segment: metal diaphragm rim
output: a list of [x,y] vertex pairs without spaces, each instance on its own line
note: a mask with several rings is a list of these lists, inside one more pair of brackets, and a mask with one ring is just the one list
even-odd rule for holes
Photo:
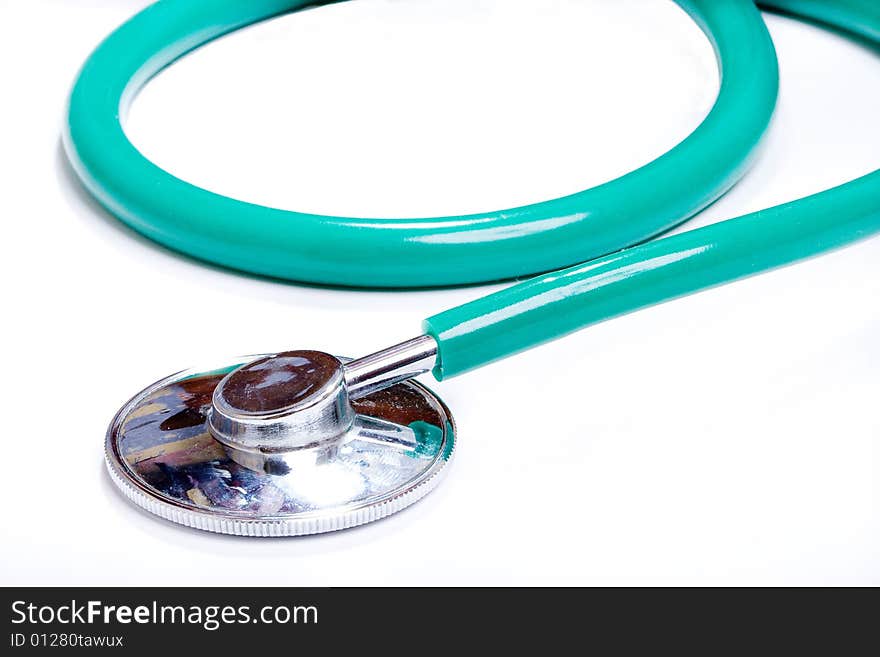
[[[125,497],[139,507],[152,514],[180,525],[222,534],[263,537],[303,536],[340,530],[365,524],[387,517],[408,507],[423,498],[439,484],[455,451],[455,426],[452,416],[444,402],[432,391],[414,380],[399,385],[418,393],[424,401],[438,410],[445,422],[443,443],[429,467],[408,481],[368,500],[307,511],[260,516],[231,510],[212,508],[197,508],[151,487],[129,464],[121,452],[119,444],[120,431],[127,418],[152,394],[166,386],[185,379],[193,374],[193,370],[185,370],[155,382],[130,399],[116,414],[107,430],[105,442],[105,462],[112,481]],[[231,362],[244,362],[249,359],[238,359]]]

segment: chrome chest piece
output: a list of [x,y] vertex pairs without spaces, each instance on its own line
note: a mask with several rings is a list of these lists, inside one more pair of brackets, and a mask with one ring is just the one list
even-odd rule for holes
[[106,436],[106,460],[112,479],[125,496],[147,511],[180,524],[221,533],[256,536],[296,536],[338,530],[381,519],[418,501],[435,487],[454,450],[454,424],[448,409],[434,393],[409,378],[430,370],[436,355],[436,343],[425,336],[348,363],[318,351],[289,351],[215,369],[182,372],[156,382],[130,400],[115,416]]

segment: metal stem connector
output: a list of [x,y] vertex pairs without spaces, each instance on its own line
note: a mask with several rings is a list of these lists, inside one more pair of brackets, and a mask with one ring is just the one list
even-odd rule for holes
[[[422,336],[345,364],[340,359],[324,352],[305,350],[287,351],[257,359],[232,371],[223,378],[214,389],[208,423],[210,434],[230,451],[232,460],[253,470],[255,461],[266,456],[324,447],[341,440],[354,429],[364,429],[351,402],[426,372],[433,368],[438,349],[433,337]],[[381,426],[374,421],[366,433],[381,434],[386,442],[393,433],[396,441],[407,443],[406,431],[398,427]]]
[[354,400],[431,370],[435,363],[438,349],[436,341],[430,336],[424,335],[352,361],[344,365],[344,377],[349,396]]

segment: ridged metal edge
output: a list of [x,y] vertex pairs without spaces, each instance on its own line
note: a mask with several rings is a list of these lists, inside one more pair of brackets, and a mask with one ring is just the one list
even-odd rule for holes
[[220,516],[212,512],[172,506],[168,501],[158,499],[134,485],[127,475],[118,471],[115,458],[109,451],[105,453],[105,464],[113,482],[126,498],[136,505],[152,514],[175,523],[200,530],[231,535],[261,537],[286,537],[311,535],[341,530],[369,523],[387,517],[404,509],[419,501],[433,490],[440,482],[455,453],[455,440],[448,457],[439,459],[436,467],[420,482],[407,491],[376,504],[369,504],[359,508],[343,509],[333,514],[314,517],[292,515],[286,518],[248,519]]

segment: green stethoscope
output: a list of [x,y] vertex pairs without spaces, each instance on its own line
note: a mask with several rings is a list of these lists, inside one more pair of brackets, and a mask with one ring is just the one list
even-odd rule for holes
[[[187,52],[223,34],[283,12],[323,3],[298,0],[160,0],[130,20],[101,44],[85,64],[71,94],[65,146],[84,185],[110,211],[140,233],[175,250],[234,269],[307,283],[378,288],[417,288],[486,282],[535,275],[506,289],[426,319],[423,336],[352,362],[318,352],[294,351],[165,378],[133,398],[115,418],[107,437],[108,463],[117,485],[136,503],[164,517],[208,530],[255,535],[285,535],[322,532],[371,521],[411,504],[434,487],[454,448],[454,425],[447,409],[434,394],[410,378],[429,369],[440,381],[603,320],[844,246],[880,231],[880,171],[806,198],[681,234],[646,242],[705,209],[741,179],[771,119],[777,97],[778,75],[774,46],[752,0],[677,0],[711,40],[720,70],[721,88],[711,112],[690,136],[658,159],[606,184],[550,201],[488,213],[434,218],[390,219],[320,216],[264,207],[227,198],[181,181],[144,158],[125,136],[121,119],[138,90],[157,72]],[[880,39],[880,4],[875,0],[771,0],[760,4],[835,27],[876,44]]]

